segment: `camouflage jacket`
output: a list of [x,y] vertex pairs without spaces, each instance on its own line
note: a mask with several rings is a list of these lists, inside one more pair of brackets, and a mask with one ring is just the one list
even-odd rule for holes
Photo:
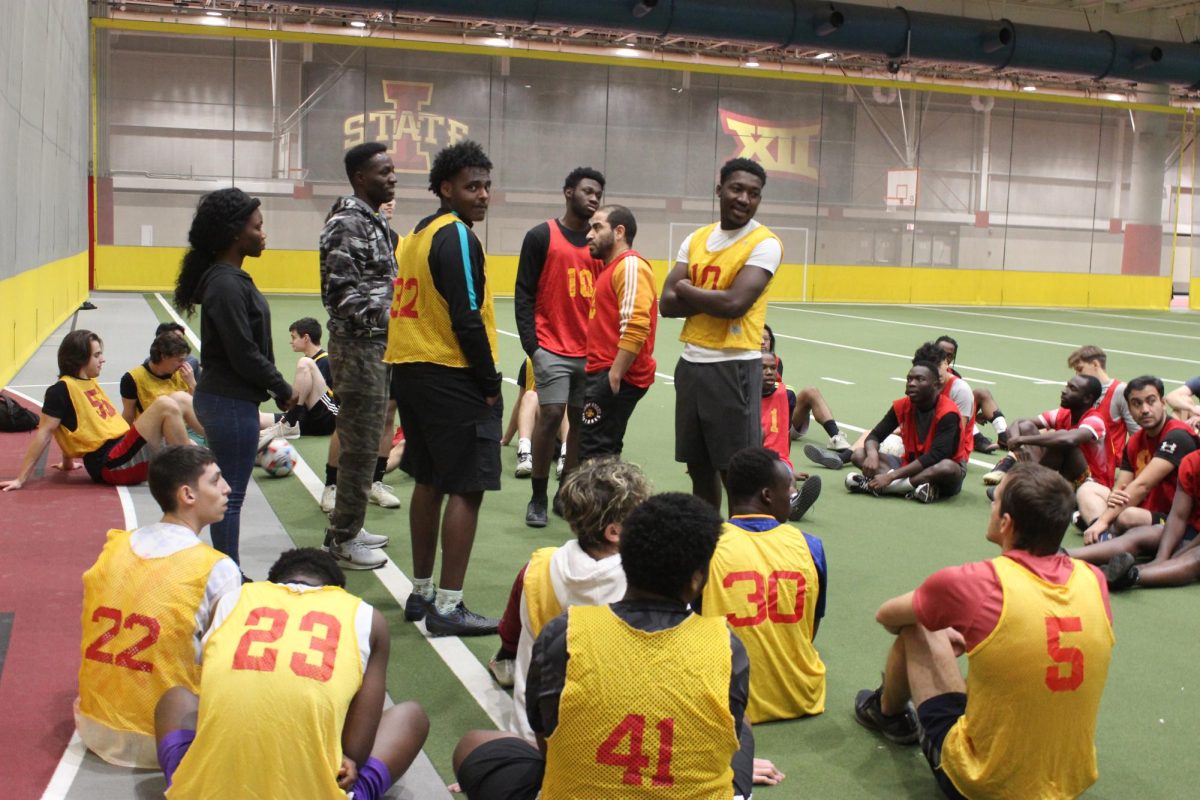
[[333,335],[361,338],[386,336],[397,266],[394,251],[395,236],[381,215],[371,210],[366,203],[354,196],[347,196],[339,199],[331,209],[320,237],[320,275],[322,300],[329,316],[328,329]]

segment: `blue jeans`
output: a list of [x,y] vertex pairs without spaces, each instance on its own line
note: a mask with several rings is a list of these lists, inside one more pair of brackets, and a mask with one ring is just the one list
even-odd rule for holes
[[227,509],[223,521],[211,525],[210,531],[214,547],[239,563],[240,513],[254,466],[259,435],[259,419],[258,404],[197,390],[193,402],[196,415],[205,430],[209,448],[213,453],[224,478],[230,487]]

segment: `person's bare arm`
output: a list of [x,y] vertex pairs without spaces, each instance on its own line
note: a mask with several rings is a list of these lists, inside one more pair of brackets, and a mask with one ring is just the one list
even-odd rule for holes
[[707,289],[696,286],[686,279],[676,283],[675,292],[685,303],[701,312],[718,318],[735,319],[744,315],[751,307],[766,288],[774,274],[766,269],[747,265],[737,273],[732,282],[726,289]]
[[1164,399],[1167,405],[1186,416],[1200,415],[1200,404],[1186,384],[1168,393]]
[[[60,426],[62,420],[42,413],[38,427],[26,451],[21,468],[16,479],[0,482],[0,490],[7,491],[14,491],[20,489],[28,480],[36,464],[48,446],[55,430]],[[60,469],[74,469],[74,460],[65,456]]]
[[352,700],[347,713],[342,738],[342,747],[345,758],[351,760],[355,768],[365,763],[371,752],[382,714],[386,687],[386,673],[390,642],[387,623],[376,608],[373,612],[370,639],[370,653],[362,684]]
[[128,398],[122,397],[122,416],[126,422],[132,425],[136,417],[136,400]]
[[1015,450],[1024,444],[1049,447],[1056,447],[1079,446],[1094,443],[1098,440],[1093,430],[1086,427],[1081,427],[1069,430],[1045,430],[1037,434],[1010,436],[1008,440],[1010,450]]
[[1115,488],[1110,494],[1105,509],[1097,519],[1084,533],[1085,543],[1090,544],[1113,523],[1124,509],[1138,506],[1163,480],[1167,480],[1176,467],[1164,458],[1153,458],[1135,478],[1127,471],[1118,472]]
[[917,620],[913,603],[914,591],[892,598],[883,603],[876,612],[876,621],[892,634],[899,634],[902,628],[917,624]]
[[686,317],[696,314],[699,310],[693,307],[680,297],[677,292],[677,286],[680,281],[686,281],[688,274],[688,264],[684,261],[677,261],[665,280],[661,296],[659,300],[659,310],[663,317]]

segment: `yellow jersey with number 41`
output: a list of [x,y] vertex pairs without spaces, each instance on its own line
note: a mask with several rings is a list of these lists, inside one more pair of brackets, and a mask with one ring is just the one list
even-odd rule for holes
[[[689,245],[688,278],[697,288],[723,290],[728,289],[749,259],[756,245],[766,239],[778,237],[764,225],[760,225],[720,251],[708,251],[708,239],[719,223],[713,223],[694,232],[691,236]],[[686,319],[680,335],[680,341],[709,349],[733,349],[757,351],[761,348],[761,338],[766,315],[767,294],[764,290],[743,316],[731,320],[704,314],[695,314]]]
[[361,599],[339,588],[328,586],[304,591],[273,583],[259,582],[243,585],[234,608],[209,636],[204,649],[200,691],[201,703],[195,738],[173,777],[167,798],[302,797],[318,800],[345,800],[336,780],[342,761],[342,735],[347,711],[363,680],[363,667],[356,621]]

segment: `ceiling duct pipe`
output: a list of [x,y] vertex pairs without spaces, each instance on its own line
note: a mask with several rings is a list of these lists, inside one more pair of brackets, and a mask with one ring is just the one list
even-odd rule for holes
[[780,47],[795,47],[905,59],[909,58],[1016,70],[1192,87],[1200,84],[1200,45],[1114,36],[1106,31],[1090,32],[888,8],[801,0],[589,0],[507,0],[501,4],[493,0],[323,0],[293,5],[385,10],[393,13],[494,21],[512,24],[597,28],[646,36],[678,36]]

